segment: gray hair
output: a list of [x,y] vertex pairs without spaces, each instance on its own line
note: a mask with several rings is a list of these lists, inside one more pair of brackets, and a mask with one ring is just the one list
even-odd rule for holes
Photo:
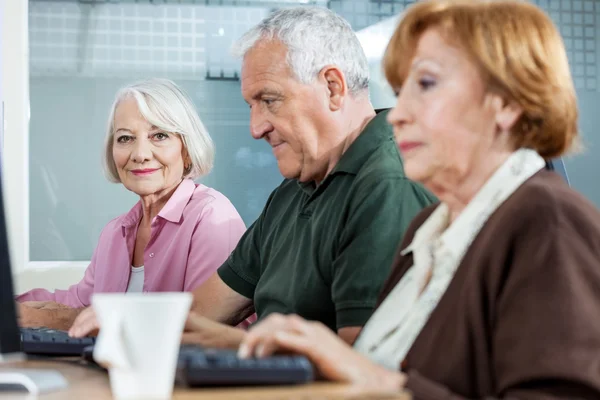
[[337,65],[344,74],[350,93],[355,94],[368,89],[369,79],[369,68],[365,54],[356,35],[347,21],[329,9],[318,7],[296,7],[275,11],[246,33],[234,44],[232,51],[235,56],[242,57],[261,40],[270,40],[277,39],[288,47],[287,60],[288,64],[299,81],[306,84],[313,82],[322,68],[327,65]]
[[109,115],[108,124],[105,141],[104,167],[107,179],[118,184],[120,180],[112,153],[114,136],[114,117],[116,109],[120,102],[128,97],[136,100],[140,113],[149,123],[166,132],[179,134],[191,161],[191,166],[184,171],[184,177],[194,179],[208,174],[213,166],[215,149],[214,144],[206,129],[201,121],[191,100],[174,82],[166,79],[150,79],[121,88],[117,93]]

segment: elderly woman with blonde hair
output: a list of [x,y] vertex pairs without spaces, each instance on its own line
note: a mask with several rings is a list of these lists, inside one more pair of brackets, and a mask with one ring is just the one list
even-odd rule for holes
[[322,325],[293,316],[274,315],[252,328],[239,349],[241,357],[267,355],[281,348],[307,355],[325,378],[396,391],[408,389],[415,399],[567,398],[600,399],[600,212],[557,175],[544,169],[545,160],[560,156],[578,143],[576,98],[563,41],[548,15],[531,3],[507,0],[433,0],[416,3],[406,11],[385,52],[384,67],[388,81],[397,93],[397,103],[387,118],[393,126],[407,176],[427,186],[442,202],[420,213],[408,229],[375,312],[365,326],[352,349]]
[[121,185],[141,197],[138,203],[128,212],[110,221],[101,233],[90,263],[82,280],[68,289],[51,292],[44,289],[35,289],[18,296],[20,324],[24,326],[43,326],[67,330],[82,310],[90,305],[92,294],[100,292],[143,292],[192,291],[211,275],[226,259],[244,232],[245,226],[238,212],[224,195],[213,189],[192,181],[211,172],[214,158],[214,146],[190,99],[179,87],[169,80],[153,79],[124,87],[118,92],[110,113],[105,143],[104,162],[108,179]]

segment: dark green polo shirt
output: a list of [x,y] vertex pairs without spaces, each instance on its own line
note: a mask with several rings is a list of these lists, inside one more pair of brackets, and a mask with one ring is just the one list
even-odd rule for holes
[[382,112],[373,119],[344,154],[334,169],[319,186],[286,179],[272,192],[262,213],[244,235],[228,259],[218,270],[219,276],[230,288],[253,301],[259,320],[274,312],[286,314],[295,313],[307,319],[320,321],[334,330],[351,326],[363,326],[373,311],[382,285],[389,274],[397,247],[408,224],[421,209],[435,201],[435,197],[422,187],[406,178],[391,128],[386,121],[386,112]]

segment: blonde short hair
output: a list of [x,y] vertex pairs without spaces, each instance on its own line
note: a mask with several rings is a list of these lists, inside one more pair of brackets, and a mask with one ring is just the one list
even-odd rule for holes
[[405,80],[420,37],[427,29],[438,29],[450,44],[454,44],[465,51],[478,66],[490,90],[499,93],[508,101],[513,101],[523,109],[523,114],[512,130],[515,148],[524,147],[534,149],[543,157],[548,159],[562,155],[578,142],[578,111],[576,95],[562,38],[550,18],[538,7],[525,1],[509,0],[429,0],[416,3],[407,10],[389,43],[384,56],[384,68],[387,79],[393,87],[400,88]]
[[180,135],[185,149],[192,163],[184,170],[184,178],[190,178],[194,179],[208,174],[213,167],[215,150],[213,142],[197,113],[192,101],[174,82],[166,79],[151,79],[123,87],[117,93],[109,115],[108,124],[105,141],[104,166],[107,178],[111,181],[119,184],[120,180],[112,153],[114,136],[114,117],[117,106],[123,99],[134,98],[141,114],[149,123],[164,131]]

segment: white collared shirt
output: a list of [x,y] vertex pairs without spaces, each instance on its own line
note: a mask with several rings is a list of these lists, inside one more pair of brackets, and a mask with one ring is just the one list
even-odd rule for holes
[[413,265],[396,285],[365,326],[363,331],[354,345],[355,349],[376,362],[390,369],[397,370],[451,281],[466,252],[482,227],[501,204],[511,195],[528,179],[544,167],[545,162],[535,151],[527,149],[519,149],[504,162],[468,204],[451,225],[449,221],[449,208],[442,202],[416,232],[412,242],[400,253],[404,255],[413,252]]

